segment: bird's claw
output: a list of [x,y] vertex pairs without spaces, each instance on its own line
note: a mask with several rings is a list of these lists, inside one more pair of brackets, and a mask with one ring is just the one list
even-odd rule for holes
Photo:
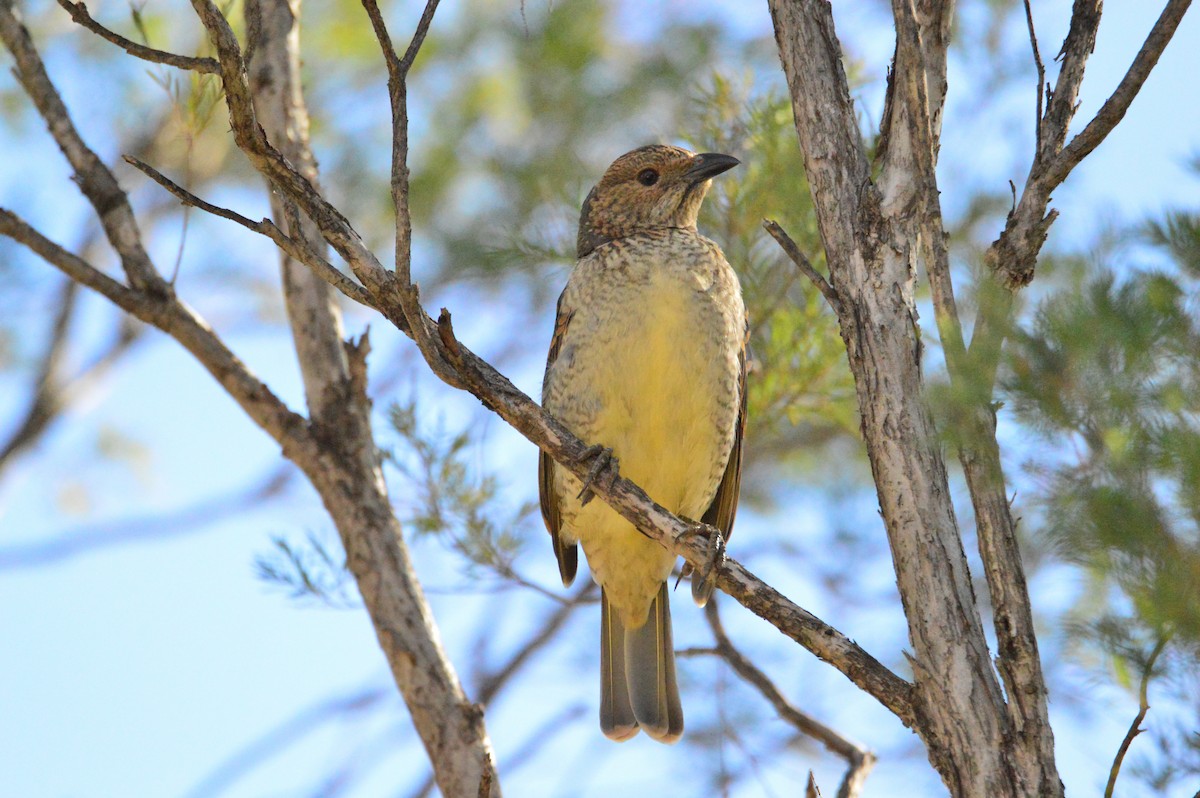
[[724,536],[719,529],[712,527],[707,540],[707,549],[704,564],[692,573],[692,596],[698,606],[705,606],[716,585],[716,571],[718,566],[724,563],[726,556],[726,547]]
[[611,490],[619,474],[617,458],[613,456],[612,449],[597,444],[588,447],[578,458],[578,463],[590,460],[594,461],[587,476],[584,480],[580,491],[577,496],[582,506],[586,506],[595,496],[591,486],[607,469],[607,488]]

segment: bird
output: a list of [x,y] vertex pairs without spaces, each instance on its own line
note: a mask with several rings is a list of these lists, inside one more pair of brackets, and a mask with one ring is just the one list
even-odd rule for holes
[[[564,586],[574,582],[581,544],[591,573],[601,589],[601,731],[612,740],[627,741],[643,730],[654,740],[674,744],[683,734],[683,717],[675,666],[667,583],[677,558],[601,501],[591,501],[591,481],[608,466],[612,480],[619,471],[670,512],[713,525],[728,538],[737,509],[745,422],[748,324],[739,279],[718,245],[697,232],[697,214],[714,178],[740,163],[733,156],[660,144],[641,147],[616,158],[582,204],[577,242],[577,260],[560,297],[543,383],[543,407],[589,446],[585,456],[596,461],[584,481],[542,452],[538,463],[540,504]],[[702,606],[708,599],[714,583],[692,574],[692,597]]]

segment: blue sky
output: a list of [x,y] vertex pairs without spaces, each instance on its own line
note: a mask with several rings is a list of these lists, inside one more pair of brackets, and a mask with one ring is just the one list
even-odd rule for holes
[[[167,528],[153,541],[102,547],[35,567],[20,567],[13,555],[62,534],[94,535],[235,491],[274,469],[279,451],[177,346],[153,333],[126,365],[0,483],[0,793],[25,796],[185,796],[222,762],[287,720],[324,700],[387,684],[387,672],[364,614],[297,604],[254,577],[253,561],[268,550],[271,535],[332,534],[310,490],[293,489],[289,499],[194,527]],[[1054,203],[1062,212],[1050,244],[1063,250],[1087,241],[1105,224],[1200,202],[1200,183],[1181,168],[1200,148],[1200,110],[1195,87],[1200,20],[1190,15],[1124,122],[1058,193]],[[407,795],[426,773],[399,700],[389,693],[366,723],[331,722],[239,779],[222,796],[318,795],[320,780],[363,741],[374,741],[381,765],[369,771],[352,795]],[[804,653],[782,645],[763,624],[742,618],[737,627],[802,704],[884,755],[864,795],[938,794],[923,762],[898,761],[914,745],[895,721],[867,698],[847,693],[842,678]],[[941,173],[946,208],[954,214],[969,191],[1022,180],[1033,113],[1032,93],[980,99],[966,54],[956,53],[950,95]],[[589,722],[548,744],[549,768],[522,768],[504,783],[509,795],[604,795],[645,786],[648,773],[665,785],[689,766],[685,757],[641,740],[623,746],[597,745]],[[506,596],[503,615],[490,595],[460,596],[456,561],[437,540],[414,541],[414,555],[451,655],[465,672],[473,654],[468,648],[481,620],[494,624],[496,650],[517,644],[553,606],[535,595]],[[535,665],[525,678],[540,689],[497,700],[488,722],[513,732],[495,740],[502,767],[544,720],[573,708],[594,715],[594,684],[563,677],[591,660],[595,620],[586,608],[568,627],[570,643]],[[1132,713],[1133,702],[1113,688],[1093,685],[1098,709],[1083,717],[1056,704],[1060,765],[1069,790],[1092,793]],[[42,198],[59,188],[66,170],[40,130],[0,129],[0,151],[24,156],[0,158],[0,203],[36,213],[61,240],[71,228]],[[1119,80],[1157,13],[1151,3],[1109,2],[1077,117],[1087,120]],[[859,98],[869,111],[879,100],[890,44],[879,12],[835,2],[841,38],[875,77]],[[295,408],[303,401],[286,339],[250,329],[230,332],[230,344]],[[478,457],[500,470],[515,496],[533,496],[533,448],[493,421]],[[648,15],[704,14],[752,35],[770,34],[765,4],[673,2],[652,6]],[[800,490],[777,515],[739,520],[739,542],[749,550],[782,522],[803,528],[830,523]],[[539,361],[551,320],[511,318],[498,311],[458,330],[485,351],[491,325],[526,325]],[[685,703],[701,702],[729,685],[714,667],[697,662],[684,678]],[[1069,3],[1036,4],[1043,54],[1051,56],[1062,36]],[[418,376],[418,394],[453,422],[469,417],[472,403],[440,391],[426,376]],[[840,763],[814,751],[794,752],[796,774],[813,765],[829,795],[840,773]],[[407,346],[374,323],[377,369],[411,361]],[[846,630],[869,648],[894,639],[895,613],[881,612],[877,624]],[[818,586],[799,584],[792,596],[835,622],[840,609],[824,601]],[[549,551],[533,550],[521,561],[548,587],[556,581]],[[108,429],[132,441],[121,467],[99,456]],[[697,616],[680,601],[680,646],[704,642]],[[0,418],[10,418],[22,400],[14,380],[1,379]],[[220,319],[221,305],[185,279],[182,287],[202,310]],[[88,86],[81,64],[62,59],[56,78]],[[245,257],[273,258],[270,248],[248,235],[237,239]],[[522,389],[537,395],[538,365],[525,365],[514,375]],[[77,89],[66,93],[76,113],[101,100]],[[783,783],[761,789],[751,781],[745,795],[789,794]],[[194,220],[197,241],[217,222]],[[346,325],[358,331],[368,320],[358,313]],[[11,88],[12,75],[4,69],[0,89]],[[753,563],[771,578],[772,562]],[[890,573],[870,577],[886,588]]]

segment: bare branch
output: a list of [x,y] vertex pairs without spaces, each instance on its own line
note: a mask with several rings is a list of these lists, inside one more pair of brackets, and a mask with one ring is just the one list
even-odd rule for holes
[[145,61],[161,64],[204,74],[219,74],[220,66],[215,59],[207,57],[189,57],[152,48],[133,41],[105,27],[92,18],[83,2],[73,2],[69,0],[58,0],[59,5],[69,12],[75,22],[126,51],[130,55]]
[[397,60],[391,40],[375,0],[362,0],[388,67],[388,88],[392,119],[391,191],[395,214],[394,266],[400,286],[399,293],[400,305],[415,342],[426,360],[436,372],[439,359],[438,348],[425,321],[427,317],[420,304],[418,290],[411,280],[411,242],[412,232],[409,199],[407,84],[407,74],[425,38],[439,0],[428,0],[417,29],[403,59]]
[[338,289],[343,295],[366,307],[375,308],[373,301],[364,289],[318,254],[302,239],[295,239],[287,235],[270,218],[256,222],[231,210],[206,202],[167,178],[150,165],[133,156],[125,155],[124,160],[145,174],[176,197],[184,204],[236,223],[271,240],[286,254],[307,266],[327,283]]
[[276,440],[289,457],[307,456],[312,462],[321,459],[303,418],[293,412],[232,353],[206,323],[181,301],[149,295],[124,286],[72,253],[51,241],[11,211],[0,207],[0,233],[24,245],[72,279],[96,291],[133,316],[168,333],[182,345],[208,370],[254,421]]
[[[968,356],[971,380],[980,399],[964,429],[965,444],[958,449],[976,516],[980,552],[991,597],[998,644],[997,666],[1006,685],[1009,712],[1019,729],[1043,729],[1041,735],[1025,735],[1023,739],[1037,743],[1036,748],[1021,746],[1030,767],[1053,760],[1053,744],[1046,705],[1045,688],[1013,516],[1006,495],[1004,477],[995,436],[995,412],[989,405],[1001,351],[1011,323],[1014,293],[1033,278],[1036,260],[1058,211],[1047,210],[1050,193],[1119,121],[1169,41],[1190,1],[1170,0],[1120,85],[1095,117],[1066,149],[1062,149],[1075,108],[1087,58],[1093,49],[1101,11],[1099,0],[1077,0],[1061,55],[1063,65],[1038,131],[1038,148],[1019,202],[1009,216],[1004,230],[984,256],[996,280],[981,286],[979,312]],[[1040,67],[1030,16],[1026,16],[1037,62]]]
[[1048,168],[1044,180],[1053,187],[1061,183],[1075,166],[1096,148],[1122,119],[1172,38],[1180,22],[1190,5],[1191,0],[1169,0],[1117,88],[1082,131],[1074,137]]
[[[1045,68],[1041,57],[1033,19],[1030,0],[1024,0],[1024,7],[1028,31],[1036,70],[1037,80],[1035,129],[1036,144],[1035,151],[1041,151],[1041,127],[1043,115],[1043,108],[1046,84],[1045,79]],[[1015,196],[1015,186],[1013,190]]]
[[723,628],[716,601],[710,601],[706,607],[706,616],[716,642],[715,653],[726,661],[735,672],[760,692],[775,709],[781,718],[792,725],[800,732],[821,742],[828,750],[846,760],[848,768],[837,793],[837,798],[854,798],[860,794],[863,783],[875,763],[875,754],[850,741],[836,731],[793,706],[782,694],[768,676],[734,646]]
[[857,133],[830,4],[816,0],[771,0],[770,6],[808,180],[830,269],[830,280],[844,308],[839,323],[856,389],[862,430],[916,660],[914,694],[919,711],[915,729],[951,793],[1017,796],[1023,792],[1052,796],[1062,793],[1056,782],[1017,767],[1013,744],[996,745],[996,740],[1017,740],[990,657],[950,492],[942,449],[924,393],[913,284],[923,244],[931,283],[940,293],[938,323],[949,358],[956,357],[953,305],[935,175],[936,135],[932,120],[931,62],[937,58],[950,4],[896,0],[897,64],[891,76],[890,137],[878,179],[872,179]]
[[1148,689],[1150,680],[1153,675],[1154,664],[1170,640],[1169,634],[1160,637],[1147,660],[1144,666],[1139,688],[1139,710],[1129,728],[1118,749],[1112,765],[1104,794],[1105,798],[1112,798],[1119,773],[1125,756],[1133,740],[1144,731],[1139,726],[1145,718],[1150,707],[1148,700]]
[[794,241],[775,220],[763,219],[763,228],[772,236],[800,271],[815,285],[825,298],[835,315],[840,312],[840,302],[836,292],[824,277],[813,266]]
[[0,0],[0,36],[16,61],[15,74],[34,104],[74,171],[74,179],[94,209],[109,241],[118,254],[132,287],[162,296],[170,296],[171,288],[156,271],[143,247],[135,218],[127,197],[111,172],[80,137],[60,96],[47,74],[30,36],[13,7],[12,0]]

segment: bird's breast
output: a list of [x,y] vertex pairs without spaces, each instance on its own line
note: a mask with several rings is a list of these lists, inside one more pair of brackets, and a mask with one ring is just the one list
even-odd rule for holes
[[724,263],[685,263],[666,257],[630,263],[595,287],[595,296],[581,304],[572,323],[573,366],[580,374],[579,394],[591,397],[581,433],[585,439],[611,447],[619,460],[622,473],[642,486],[655,499],[673,512],[697,518],[709,504],[727,458],[737,413],[738,328],[743,311],[736,292],[716,290]]

